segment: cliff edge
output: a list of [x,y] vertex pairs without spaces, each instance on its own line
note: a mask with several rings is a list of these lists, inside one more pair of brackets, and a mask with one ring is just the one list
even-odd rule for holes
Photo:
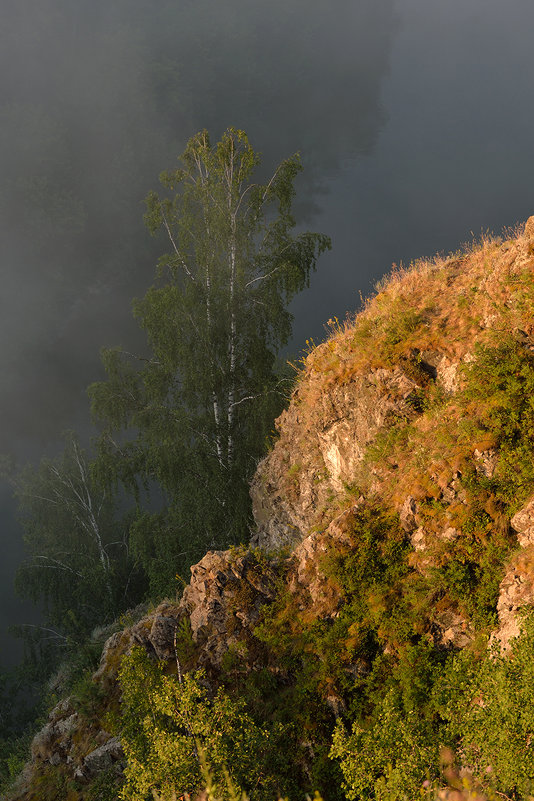
[[[91,725],[76,699],[62,700],[33,742],[32,760],[12,798],[27,801],[52,798],[43,791],[51,774],[64,776],[72,799],[90,799],[95,777],[106,771],[120,782],[126,762],[121,744],[119,668],[122,656],[138,646],[169,675],[202,669],[210,694],[220,687],[243,696],[261,719],[285,720],[276,700],[283,697],[302,728],[294,742],[301,786],[316,789],[335,721],[371,720],[378,690],[371,696],[369,675],[386,686],[412,650],[426,648],[438,665],[461,650],[507,654],[520,633],[525,612],[534,605],[534,295],[534,218],[525,226],[502,237],[488,237],[457,254],[395,269],[353,320],[330,322],[330,336],[304,358],[289,406],[277,422],[277,439],[256,472],[251,488],[254,522],[250,547],[208,553],[195,567],[181,601],[167,601],[106,641],[99,668],[92,680],[101,694]],[[343,770],[346,796],[352,799],[346,751],[335,744],[331,753]],[[306,705],[313,707],[313,721],[306,716]]]

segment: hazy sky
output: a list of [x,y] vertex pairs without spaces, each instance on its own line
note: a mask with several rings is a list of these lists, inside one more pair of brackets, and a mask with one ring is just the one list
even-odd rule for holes
[[[207,126],[215,140],[229,124],[246,130],[268,169],[298,149],[307,169],[300,180],[297,213],[305,226],[331,235],[334,248],[322,261],[309,289],[294,301],[294,351],[310,336],[320,340],[325,320],[353,310],[392,263],[453,249],[484,228],[499,230],[533,214],[534,72],[531,50],[534,10],[532,0],[311,0],[93,0],[2,0],[0,11],[0,251],[2,278],[0,301],[0,404],[3,422],[0,450],[25,461],[57,446],[59,433],[70,426],[90,434],[85,387],[99,376],[99,350],[102,345],[136,346],[141,340],[130,314],[130,300],[149,286],[161,243],[151,241],[142,226],[143,198],[161,170],[173,166],[188,137]],[[0,608],[5,623],[28,613],[15,607],[9,582],[22,549],[7,493],[1,505],[3,558]]]

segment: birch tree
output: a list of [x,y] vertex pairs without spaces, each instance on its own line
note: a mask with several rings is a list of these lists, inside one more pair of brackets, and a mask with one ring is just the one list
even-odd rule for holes
[[139,575],[131,558],[125,528],[115,520],[115,504],[110,494],[97,485],[91,473],[89,460],[74,434],[69,434],[64,452],[55,459],[43,459],[37,467],[27,467],[12,477],[19,505],[27,556],[17,573],[16,584],[19,593],[43,605],[44,621],[37,628],[45,638],[65,643],[71,638],[83,638],[95,626],[111,621],[117,613],[129,606],[139,593]]
[[313,233],[294,234],[295,222],[291,212],[295,177],[301,168],[297,154],[283,161],[265,183],[253,180],[260,161],[243,131],[229,129],[213,147],[205,130],[190,140],[177,169],[160,174],[163,191],[148,194],[145,221],[152,235],[162,234],[168,246],[159,261],[156,280],[143,299],[134,304],[135,313],[148,338],[150,354],[142,360],[118,350],[103,353],[109,380],[91,386],[94,414],[105,425],[99,448],[103,459],[114,465],[110,471],[134,488],[136,475],[157,483],[164,493],[165,510],[157,516],[141,517],[133,537],[153,572],[182,560],[189,563],[206,548],[244,539],[249,521],[248,480],[263,449],[274,418],[282,407],[284,392],[276,366],[277,351],[290,337],[292,318],[287,306],[294,294],[305,287],[320,253],[331,246],[328,237]]

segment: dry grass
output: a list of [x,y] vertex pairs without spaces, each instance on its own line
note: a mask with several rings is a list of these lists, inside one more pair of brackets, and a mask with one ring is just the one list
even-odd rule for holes
[[456,363],[469,359],[476,342],[490,341],[496,333],[521,328],[529,333],[534,327],[531,311],[534,300],[534,260],[530,245],[523,235],[522,226],[499,237],[486,234],[464,246],[461,252],[417,261],[407,267],[394,265],[390,274],[376,284],[376,295],[364,300],[361,311],[341,322],[336,318],[328,321],[328,337],[319,346],[308,341],[308,352],[302,361],[294,401],[309,411],[314,409],[329,388],[342,385],[376,368],[390,369],[402,359],[417,353],[435,352]]
[[[301,473],[305,483],[325,469],[316,439],[326,422],[336,418],[330,410],[331,402],[343,404],[343,387],[361,376],[374,382],[373,371],[400,371],[419,386],[422,408],[379,433],[366,459],[346,481],[367,493],[378,493],[387,504],[398,510],[409,494],[418,500],[439,497],[457,472],[472,467],[474,448],[484,453],[494,446],[490,432],[462,429],[468,409],[452,392],[416,373],[421,360],[452,366],[461,387],[463,379],[462,364],[470,362],[478,344],[490,345],[517,328],[529,335],[534,332],[534,251],[521,226],[498,237],[487,233],[463,247],[460,252],[417,261],[408,266],[394,266],[390,274],[376,285],[376,294],[363,302],[361,311],[344,321],[329,319],[327,340],[317,346],[309,341],[289,411],[282,417],[277,453],[288,460],[285,467],[287,496],[298,505]],[[318,506],[314,525],[327,525],[333,514],[343,508],[343,500],[338,492],[323,508]],[[347,497],[345,506],[353,502]]]

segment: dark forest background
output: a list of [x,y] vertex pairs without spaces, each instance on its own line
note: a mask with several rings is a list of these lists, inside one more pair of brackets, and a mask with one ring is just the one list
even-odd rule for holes
[[[334,242],[310,288],[293,301],[294,336],[289,350],[298,352],[308,337],[321,338],[325,320],[353,310],[392,261],[407,261],[424,253],[454,249],[474,231],[512,225],[532,213],[532,75],[529,38],[534,12],[529,2],[518,0],[504,10],[499,2],[452,2],[438,9],[420,0],[338,0],[336,4],[209,2],[68,2],[64,0],[7,0],[2,4],[0,34],[0,229],[2,280],[0,327],[3,345],[0,354],[1,451],[20,464],[59,452],[61,431],[74,428],[86,443],[92,435],[86,393],[87,384],[102,377],[100,346],[118,344],[135,351],[144,341],[131,314],[131,299],[145,294],[162,244],[150,239],[142,225],[143,199],[162,169],[172,167],[189,137],[205,126],[216,139],[229,124],[245,129],[268,171],[282,158],[300,149],[305,170],[297,182],[297,214],[303,225],[329,234]],[[2,661],[10,666],[20,658],[20,648],[6,633],[10,623],[37,620],[38,612],[14,599],[11,580],[22,557],[22,538],[9,485],[2,489]]]

